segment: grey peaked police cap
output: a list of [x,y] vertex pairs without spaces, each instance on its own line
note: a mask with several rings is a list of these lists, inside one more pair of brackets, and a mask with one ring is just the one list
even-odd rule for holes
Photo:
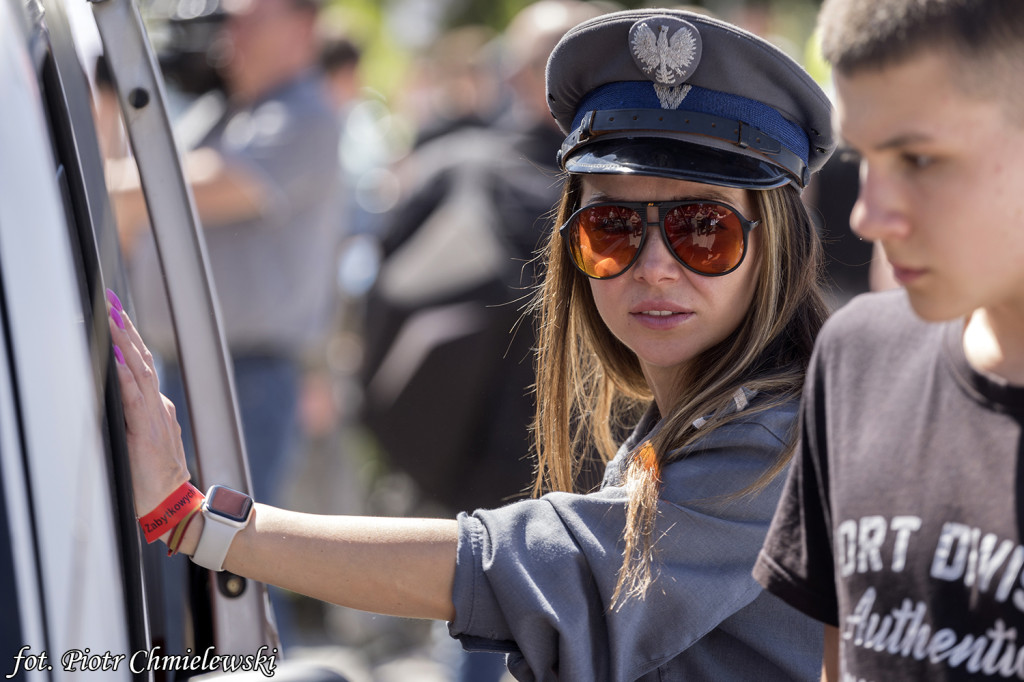
[[769,42],[724,22],[682,10],[650,9],[615,12],[589,20],[570,30],[554,48],[547,65],[548,106],[566,138],[557,157],[561,168],[572,173],[646,174],[749,189],[767,189],[794,182],[802,189],[835,149],[829,99],[802,67]]

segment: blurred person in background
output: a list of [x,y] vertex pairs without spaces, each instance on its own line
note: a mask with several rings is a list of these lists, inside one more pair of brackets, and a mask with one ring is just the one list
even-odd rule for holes
[[464,128],[486,126],[498,112],[500,93],[500,79],[495,70],[495,57],[492,47],[497,34],[492,28],[480,25],[467,25],[448,29],[419,53],[405,79],[403,107],[417,130],[411,147],[416,148],[433,140]]
[[[220,71],[226,90],[226,106],[195,148],[185,154],[184,167],[197,207],[234,372],[234,377],[255,496],[268,500],[276,500],[296,438],[296,413],[303,356],[320,343],[332,311],[340,173],[338,156],[339,122],[325,95],[318,63],[319,49],[315,29],[318,11],[316,0],[224,0]],[[183,392],[172,358],[171,336],[153,242],[146,230],[141,192],[129,179],[114,191],[123,247],[131,265],[134,301],[148,313],[138,321],[154,341],[154,349],[168,360],[163,386],[170,392]]]
[[[400,162],[397,172],[403,190],[400,204],[384,218],[382,269],[368,300],[364,420],[379,440],[389,466],[412,477],[424,499],[420,507],[450,513],[495,505],[524,494],[532,477],[527,429],[534,407],[529,392],[535,376],[529,359],[535,339],[528,325],[519,326],[523,304],[536,277],[532,261],[563,185],[554,161],[562,136],[548,110],[544,92],[544,65],[557,40],[572,26],[601,12],[596,6],[570,0],[545,0],[528,6],[513,19],[500,42],[503,70],[492,73],[505,84],[503,116],[489,123],[467,124],[422,144]],[[430,442],[435,456],[423,457],[423,441]],[[412,425],[407,429],[393,429],[397,421]]]
[[[319,9],[317,0],[223,0],[223,24],[215,52],[226,98],[223,109],[210,120],[196,147],[185,153],[183,166],[195,200],[233,370],[236,395],[244,436],[253,494],[258,499],[283,503],[286,484],[303,449],[298,417],[304,367],[321,352],[335,308],[335,280],[341,188],[338,119],[324,92],[316,28]],[[181,376],[174,362],[173,338],[152,235],[145,229],[144,204],[134,177],[115,191],[115,209],[131,274],[134,303],[146,312],[138,321],[154,341],[155,352],[166,362],[160,373],[163,390],[177,402],[186,445],[190,448],[190,425]],[[291,645],[294,631],[288,599],[277,589],[270,590],[283,645]]]

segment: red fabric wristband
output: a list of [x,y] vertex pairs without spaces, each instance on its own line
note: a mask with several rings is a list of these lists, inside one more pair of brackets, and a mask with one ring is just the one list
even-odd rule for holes
[[152,543],[165,533],[171,530],[181,522],[191,510],[201,505],[205,496],[187,480],[154,509],[139,519],[147,543]]

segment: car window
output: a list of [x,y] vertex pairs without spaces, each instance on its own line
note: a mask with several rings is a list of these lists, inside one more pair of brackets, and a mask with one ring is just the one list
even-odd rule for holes
[[[29,655],[87,646],[94,650],[126,650],[146,640],[142,605],[124,585],[125,544],[117,530],[121,504],[111,484],[112,466],[108,436],[97,426],[103,391],[96,377],[105,374],[109,345],[95,342],[89,261],[95,259],[95,245],[85,249],[94,219],[87,185],[82,183],[85,144],[74,124],[80,113],[89,111],[89,99],[74,88],[72,75],[78,59],[60,63],[70,44],[58,14],[47,14],[42,4],[33,0],[1,0],[0,11],[0,80],[4,85],[4,107],[0,117],[0,287],[3,318],[0,364],[0,476],[2,480],[3,539],[0,563],[4,591],[17,596],[5,599],[5,652],[18,653],[23,645],[30,645]],[[136,617],[128,615],[134,600]]]
[[[8,483],[14,484],[19,482],[9,480],[12,476],[9,466],[0,466],[0,603],[5,604],[5,615],[0,620],[0,658],[10,661],[26,640],[21,625],[21,609],[19,602],[17,577],[15,573],[15,558],[10,516],[8,512],[9,502],[6,488]],[[6,361],[7,352],[0,352],[0,462],[5,463],[20,456],[20,449],[16,442],[12,409],[13,404]],[[0,334],[0,351],[4,351],[3,336]],[[0,301],[0,313],[2,313],[2,301]]]
[[[214,643],[226,650],[257,650],[251,642],[265,642],[268,633],[260,585],[253,582],[240,598],[182,556],[168,560],[161,545],[142,543],[132,501],[122,411],[107,323],[105,289],[115,289],[134,318],[106,176],[108,159],[125,142],[123,133],[110,133],[124,122],[101,107],[99,66],[106,56],[93,38],[89,51],[74,41],[78,35],[99,33],[91,11],[68,14],[63,0],[0,0],[0,76],[6,104],[0,112],[0,273],[0,604],[5,605],[0,634],[0,659],[14,661],[23,643],[55,652],[88,645],[93,651],[130,652],[159,649],[170,654],[201,650]],[[190,341],[209,380],[217,366],[207,350],[217,338],[208,325]],[[221,478],[228,481],[245,473],[235,452]],[[130,13],[131,3],[109,2],[102,9]],[[124,667],[117,672],[143,680],[151,673]],[[186,280],[189,286],[200,280],[192,263]],[[215,628],[221,622],[235,623],[228,635]],[[230,397],[224,383],[209,393]],[[128,60],[132,76],[139,60]],[[231,404],[221,400],[218,411]]]

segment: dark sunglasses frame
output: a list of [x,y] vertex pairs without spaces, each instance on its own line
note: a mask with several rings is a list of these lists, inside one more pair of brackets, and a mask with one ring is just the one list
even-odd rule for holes
[[[688,200],[682,201],[628,202],[601,202],[580,207],[560,226],[559,231],[574,267],[583,274],[593,279],[604,280],[612,279],[625,273],[636,263],[645,246],[649,233],[648,209],[655,206],[658,210],[658,227],[664,243],[677,262],[690,271],[702,276],[713,277],[728,275],[740,267],[745,259],[748,247],[748,236],[751,230],[761,224],[760,220],[750,221],[734,207],[723,202],[707,200]],[[684,261],[671,245],[664,223],[664,216],[677,207],[691,205],[703,205],[723,208],[734,214],[739,221],[743,232],[743,247],[739,261],[732,267],[722,272],[708,273],[698,270]],[[606,277],[602,277],[589,274],[577,263],[572,244],[568,236],[569,230],[583,212],[589,209],[612,206],[627,208],[635,211],[642,219],[642,230],[641,241],[629,263],[618,273]]]

